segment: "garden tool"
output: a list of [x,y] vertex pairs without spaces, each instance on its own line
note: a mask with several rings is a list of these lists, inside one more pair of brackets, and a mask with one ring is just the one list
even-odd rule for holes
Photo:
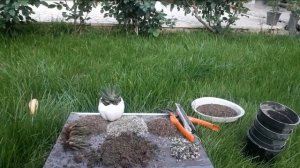
[[169,113],[171,123],[175,125],[180,132],[190,141],[193,142],[195,141],[195,136],[192,134],[195,133],[195,128],[194,124],[196,124],[201,125],[210,129],[214,131],[219,131],[220,129],[220,127],[219,126],[203,120],[192,117],[186,115],[185,111],[183,109],[180,104],[176,103],[175,102],[176,108],[175,112],[168,110],[164,111]]

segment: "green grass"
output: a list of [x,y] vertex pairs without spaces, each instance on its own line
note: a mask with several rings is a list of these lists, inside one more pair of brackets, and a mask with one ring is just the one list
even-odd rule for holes
[[[54,32],[38,33],[31,33],[12,39],[2,37],[0,41],[0,157],[0,167],[42,167],[69,113],[73,111],[92,112],[97,111],[99,92],[103,87],[109,84],[114,84],[120,87],[125,101],[127,112],[155,112],[158,108],[174,107],[175,102],[181,103],[189,115],[195,115],[190,106],[191,101],[197,97],[212,96],[224,98],[240,104],[245,110],[246,114],[240,121],[230,124],[222,124],[222,132],[216,133],[200,127],[198,135],[201,139],[214,166],[218,168],[245,167],[269,167],[269,163],[251,163],[252,157],[245,157],[242,153],[242,149],[245,144],[246,131],[254,119],[259,103],[266,100],[272,100],[285,104],[299,113],[300,109],[300,39],[295,37],[254,34],[239,34],[215,35],[204,32],[180,33],[166,33],[157,38],[141,37],[108,31],[90,31],[77,36]],[[280,154],[273,166],[275,168],[298,168],[300,164],[300,131],[298,127],[291,135],[284,152]],[[28,101],[33,97],[39,100],[40,107],[32,122],[28,110]]]

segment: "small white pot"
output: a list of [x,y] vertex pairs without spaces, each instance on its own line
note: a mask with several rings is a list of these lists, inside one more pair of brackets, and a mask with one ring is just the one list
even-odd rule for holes
[[106,106],[101,102],[101,97],[99,103],[98,108],[98,110],[101,116],[106,120],[110,121],[114,121],[118,119],[123,115],[125,106],[124,103],[123,99],[121,98],[120,104],[116,105],[111,104]]

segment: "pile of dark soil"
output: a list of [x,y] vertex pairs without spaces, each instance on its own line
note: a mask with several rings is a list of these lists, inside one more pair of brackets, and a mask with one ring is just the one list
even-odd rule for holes
[[238,113],[234,110],[233,109],[223,105],[213,104],[205,104],[207,105],[202,105],[198,107],[197,106],[197,111],[203,114],[216,117],[233,117],[238,115]]
[[106,139],[97,151],[92,152],[88,158],[88,166],[93,167],[97,165],[102,165],[112,167],[116,167],[129,168],[133,167],[137,168],[141,167],[145,167],[148,163],[151,160],[155,157],[158,151],[158,147],[150,142],[141,137],[137,136],[136,134],[131,132],[126,132],[128,133],[123,132],[120,136],[116,137],[111,136],[106,138]]
[[176,127],[171,123],[169,119],[163,118],[160,118],[152,120],[148,122],[147,121],[148,131],[153,134],[164,137],[176,137],[180,136],[180,135]]

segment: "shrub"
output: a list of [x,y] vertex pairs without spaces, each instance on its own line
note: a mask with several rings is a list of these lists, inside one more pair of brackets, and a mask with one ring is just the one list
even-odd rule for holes
[[102,2],[103,8],[100,12],[105,13],[104,16],[115,17],[119,24],[127,31],[133,30],[137,35],[140,33],[149,33],[155,36],[158,36],[163,24],[170,26],[174,26],[174,20],[166,18],[166,14],[161,11],[157,11],[155,8],[155,1],[151,0],[121,0],[111,1],[107,0]]
[[[184,9],[186,14],[191,13],[196,17],[198,21],[199,21],[212,32],[217,32],[217,33],[228,29],[231,25],[235,23],[236,20],[238,20],[238,14],[248,11],[248,9],[242,5],[249,0],[177,0],[177,2],[178,6]],[[224,25],[221,24],[223,23]]]
[[0,28],[5,30],[8,32],[10,32],[14,30],[14,26],[17,24],[22,23],[26,23],[34,21],[36,21],[29,16],[34,13],[32,9],[29,5],[33,5],[37,7],[41,4],[41,3],[46,4],[45,2],[38,0],[21,0],[23,1],[15,0],[4,0],[0,1]]
[[289,0],[288,3],[288,9],[292,12],[296,14],[298,16],[300,16],[300,1],[298,0]]
[[54,4],[51,4],[47,7],[52,8],[57,8],[58,10],[62,10],[60,9],[65,8],[66,12],[62,12],[62,15],[67,21],[72,19],[76,28],[77,21],[79,20],[80,25],[85,25],[83,24],[87,23],[85,22],[91,18],[87,15],[92,11],[93,7],[96,7],[97,5],[97,0],[73,0],[73,4],[71,5],[68,4],[67,1],[64,1],[54,2]]

